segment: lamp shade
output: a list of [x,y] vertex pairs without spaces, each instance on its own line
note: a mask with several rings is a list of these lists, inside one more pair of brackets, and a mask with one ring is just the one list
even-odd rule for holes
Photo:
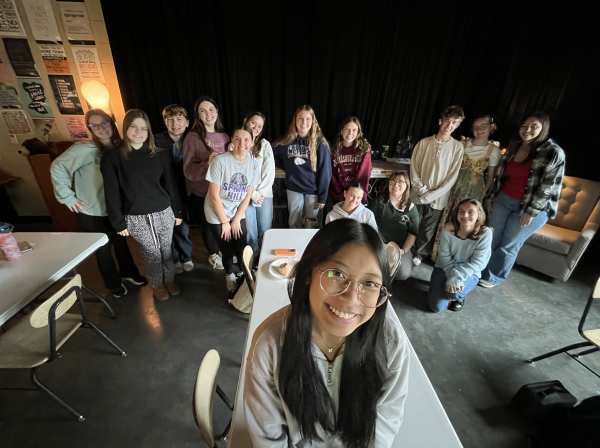
[[110,114],[109,97],[109,92],[106,86],[100,82],[95,80],[87,80],[81,86],[81,93],[93,109],[101,109]]

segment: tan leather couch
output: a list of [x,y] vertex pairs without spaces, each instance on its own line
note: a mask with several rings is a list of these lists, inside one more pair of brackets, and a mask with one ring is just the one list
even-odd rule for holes
[[560,198],[557,216],[548,222],[525,242],[518,255],[516,263],[530,268],[562,281],[567,281],[600,225],[600,182],[573,177],[565,176],[563,180],[563,187]]

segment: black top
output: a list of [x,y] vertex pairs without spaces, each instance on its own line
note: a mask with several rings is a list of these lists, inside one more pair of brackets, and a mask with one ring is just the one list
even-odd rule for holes
[[175,143],[167,131],[154,135],[155,145],[159,148],[168,152],[170,156],[173,165],[173,169],[183,206],[184,206],[187,198],[187,193],[184,173],[183,168],[183,145],[184,135],[181,136],[179,148],[174,148]]
[[162,211],[171,206],[176,217],[182,219],[182,206],[173,172],[171,159],[168,151],[160,151],[152,157],[148,147],[144,145],[140,149],[131,151],[126,160],[121,154],[118,148],[109,149],[103,156],[101,163],[101,170],[103,177],[107,211],[111,224],[118,233],[126,229],[125,215],[144,215]]

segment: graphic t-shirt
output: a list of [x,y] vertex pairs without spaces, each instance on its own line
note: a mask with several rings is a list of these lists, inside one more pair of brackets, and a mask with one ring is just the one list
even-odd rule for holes
[[[258,164],[254,158],[248,156],[245,162],[238,163],[231,152],[227,152],[216,157],[210,164],[206,177],[209,182],[220,185],[220,189],[219,196],[223,205],[226,216],[230,221],[235,215],[239,205],[245,198],[250,187],[256,187],[260,182],[260,170]],[[204,211],[208,223],[215,224],[220,224],[221,222],[215,211],[210,192],[206,196],[204,207]]]
[[401,247],[404,245],[405,241],[409,234],[418,235],[419,219],[419,214],[416,206],[409,210],[401,211],[397,210],[390,202],[384,203],[382,198],[379,197],[369,202],[368,208],[373,212],[378,228],[381,237],[385,244],[393,241]]

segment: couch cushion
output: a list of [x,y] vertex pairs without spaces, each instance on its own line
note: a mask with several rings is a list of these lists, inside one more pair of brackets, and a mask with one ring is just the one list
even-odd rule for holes
[[580,232],[573,231],[548,224],[546,224],[532,235],[526,242],[528,243],[559,254],[567,255],[571,249],[572,245],[580,234]]
[[593,181],[569,176],[564,176],[562,189],[559,201],[557,215],[554,219],[547,221],[552,225],[579,232],[582,230],[596,204],[600,198],[600,182]]

